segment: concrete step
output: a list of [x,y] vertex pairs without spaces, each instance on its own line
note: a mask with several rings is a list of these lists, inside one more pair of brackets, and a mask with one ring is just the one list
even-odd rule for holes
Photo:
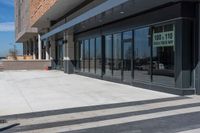
[[[186,100],[181,100],[178,102],[171,101],[155,103],[147,104],[143,105],[139,105],[123,107],[98,110],[94,110],[81,112],[73,113],[61,114],[49,116],[44,116],[35,118],[27,119],[19,119],[17,122],[24,126],[26,125],[37,124],[49,123],[57,121],[68,121],[72,120],[85,119],[95,117],[107,116],[111,115],[128,113],[133,112],[137,112],[145,110],[152,110],[161,108],[174,107],[181,106],[189,104],[189,105],[193,104],[197,104],[200,105],[200,103],[199,102],[194,100],[195,99],[184,99]],[[12,120],[11,122],[13,122]]]
[[[60,113],[53,114],[54,111],[49,111],[41,113],[36,115],[32,114],[29,114],[29,118],[27,115],[17,115],[16,118],[7,117],[8,122],[13,123],[18,123],[21,125],[16,127],[11,130],[13,132],[28,133],[32,133],[33,131],[37,133],[72,132],[83,130],[87,130],[93,128],[97,128],[123,124],[135,122],[145,121],[153,119],[158,119],[162,118],[175,116],[179,115],[183,115],[191,113],[199,112],[200,108],[200,101],[199,103],[200,98],[187,98],[183,97],[182,99],[167,100],[147,103],[133,104],[131,103],[123,104],[127,106],[115,106],[115,104],[110,106],[105,106],[108,108],[88,107],[84,107],[89,109],[84,110],[83,108],[69,109],[64,110],[60,111],[55,111]],[[122,103],[118,105],[123,105]],[[79,111],[76,110],[79,109]],[[47,114],[50,113],[50,115]]]
[[[179,115],[183,115],[185,114],[198,112],[200,109],[200,107],[192,107],[194,108],[186,109],[180,109],[172,111],[166,111],[158,113],[154,113],[143,115],[131,116],[119,118],[114,119],[104,120],[92,122],[87,122],[80,124],[64,125],[56,127],[57,126],[53,127],[54,126],[50,127],[41,129],[35,129],[37,130],[32,129],[32,131],[27,131],[19,132],[22,133],[32,133],[33,130],[34,132],[41,133],[47,133],[64,132],[68,132],[84,130],[95,128],[99,128],[104,127],[116,125],[115,126],[122,124],[137,122],[154,119],[158,119],[160,118],[174,116]],[[40,127],[40,125],[36,125],[39,127]]]
[[0,132],[3,132],[8,130],[19,125],[19,123],[15,123],[14,121],[12,122],[8,122],[5,120],[0,120]]

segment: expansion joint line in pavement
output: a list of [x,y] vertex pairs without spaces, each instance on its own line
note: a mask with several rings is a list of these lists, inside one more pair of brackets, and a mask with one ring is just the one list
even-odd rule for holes
[[[15,86],[15,87],[18,91],[21,96],[22,94],[22,96],[24,99],[29,108],[30,108],[31,112],[33,112],[33,110],[27,99],[20,88],[16,83]],[[10,77],[12,77],[11,75]],[[13,80],[12,78],[11,80]]]

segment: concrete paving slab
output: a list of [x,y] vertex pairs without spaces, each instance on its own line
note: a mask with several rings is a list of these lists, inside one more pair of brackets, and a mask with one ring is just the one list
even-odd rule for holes
[[200,133],[200,128],[196,129],[194,129],[186,131],[178,132],[179,133]]
[[109,82],[100,80],[77,75],[71,75],[65,74],[60,71],[5,71],[0,73],[0,116],[16,114],[23,113],[35,112],[68,108],[87,106],[107,104],[127,102],[134,101],[147,100],[163,98],[176,97],[175,95],[143,89],[131,86]]
[[[39,117],[28,119],[26,118],[17,120],[18,123],[20,123],[20,126],[24,126],[34,124],[40,124],[51,123],[61,121],[69,121],[81,119],[85,119],[95,117],[107,116],[111,115],[115,115],[119,118],[120,114],[129,114],[130,117],[130,114],[139,115],[136,113],[134,114],[133,112],[138,112],[142,113],[140,115],[145,114],[140,112],[142,112],[142,111],[146,113],[153,113],[149,110],[156,111],[165,110],[163,111],[171,110],[182,109],[192,107],[197,107],[200,105],[199,101],[195,101],[197,100],[190,98],[192,99],[184,99],[176,101],[177,102],[172,101],[168,101],[155,103],[138,105],[132,106],[121,107],[115,108],[104,109],[87,111],[83,112],[77,112],[62,114],[48,116]],[[15,119],[13,120],[9,120],[9,122],[17,121]]]

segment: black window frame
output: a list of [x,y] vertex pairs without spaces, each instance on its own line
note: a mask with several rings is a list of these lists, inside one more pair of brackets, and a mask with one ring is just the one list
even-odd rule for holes
[[[153,71],[152,65],[153,65],[152,61],[153,48],[152,43],[153,45],[153,31],[153,27],[169,25],[170,24],[174,24],[175,26],[175,34],[177,34],[176,27],[176,20],[169,20],[171,21],[167,21],[150,24],[136,27],[131,27],[124,29],[126,30],[121,30],[116,32],[102,33],[100,35],[93,37],[85,37],[84,39],[80,39],[85,43],[85,40],[89,40],[89,48],[90,46],[90,39],[95,39],[95,75],[99,76],[99,75],[97,72],[97,46],[96,42],[97,38],[100,38],[101,40],[101,61],[102,59],[101,75],[100,75],[102,78],[106,77],[115,78],[113,74],[113,70],[114,56],[113,50],[114,40],[113,36],[116,34],[121,34],[121,57],[122,63],[124,59],[123,54],[124,46],[124,42],[123,33],[126,32],[132,32],[132,42],[131,40],[132,46],[132,53],[131,58],[132,56],[131,63],[131,76],[132,80],[131,84],[137,82],[141,82],[137,80],[138,81],[133,80],[135,79],[134,75],[135,71],[134,70],[135,64],[134,59],[135,61],[135,49],[134,51],[135,45],[135,39],[134,34],[135,36],[135,30],[145,28],[149,28],[149,36],[150,54],[150,83],[153,84],[154,84],[153,79],[153,74],[152,69]],[[106,36],[109,36],[110,34],[112,42],[111,47],[112,47],[111,51],[112,51],[111,55],[112,59],[111,58],[112,63],[111,68],[111,75],[105,75],[106,67],[105,61],[106,63],[106,53],[105,40]],[[123,83],[124,75],[124,67],[122,64],[121,76],[121,80]],[[176,61],[174,64],[174,68],[177,68],[176,67]],[[85,68],[85,61],[84,63],[84,70]],[[175,48],[176,50],[176,45],[178,44],[175,44]],[[89,55],[90,53],[90,47],[89,49]],[[89,68],[89,73],[90,71],[90,67]],[[175,74],[175,78],[176,80],[176,76]],[[83,47],[85,48],[85,46]],[[85,49],[83,50],[85,51]],[[176,58],[175,56],[174,58]],[[90,63],[88,64],[90,65]],[[175,73],[175,69],[174,70]],[[167,86],[166,84],[165,86]],[[90,58],[90,55],[89,56]]]

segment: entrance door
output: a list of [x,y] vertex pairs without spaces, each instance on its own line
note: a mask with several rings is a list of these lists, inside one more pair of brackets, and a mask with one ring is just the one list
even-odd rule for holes
[[132,83],[132,62],[133,52],[132,48],[133,50],[132,45],[133,47],[132,41],[133,43],[132,38],[133,34],[132,31],[126,31],[128,32],[124,32],[123,35],[123,82],[130,83]]
[[63,40],[59,40],[58,42],[57,40],[56,51],[56,60],[55,61],[56,65],[56,69],[61,70],[63,70],[63,56],[64,58],[63,53]]
[[134,33],[134,80],[136,81],[147,82],[151,82],[151,71],[150,73],[151,67],[150,59],[151,57],[151,49],[149,41],[149,28],[147,27],[148,28],[143,28],[135,30]]

